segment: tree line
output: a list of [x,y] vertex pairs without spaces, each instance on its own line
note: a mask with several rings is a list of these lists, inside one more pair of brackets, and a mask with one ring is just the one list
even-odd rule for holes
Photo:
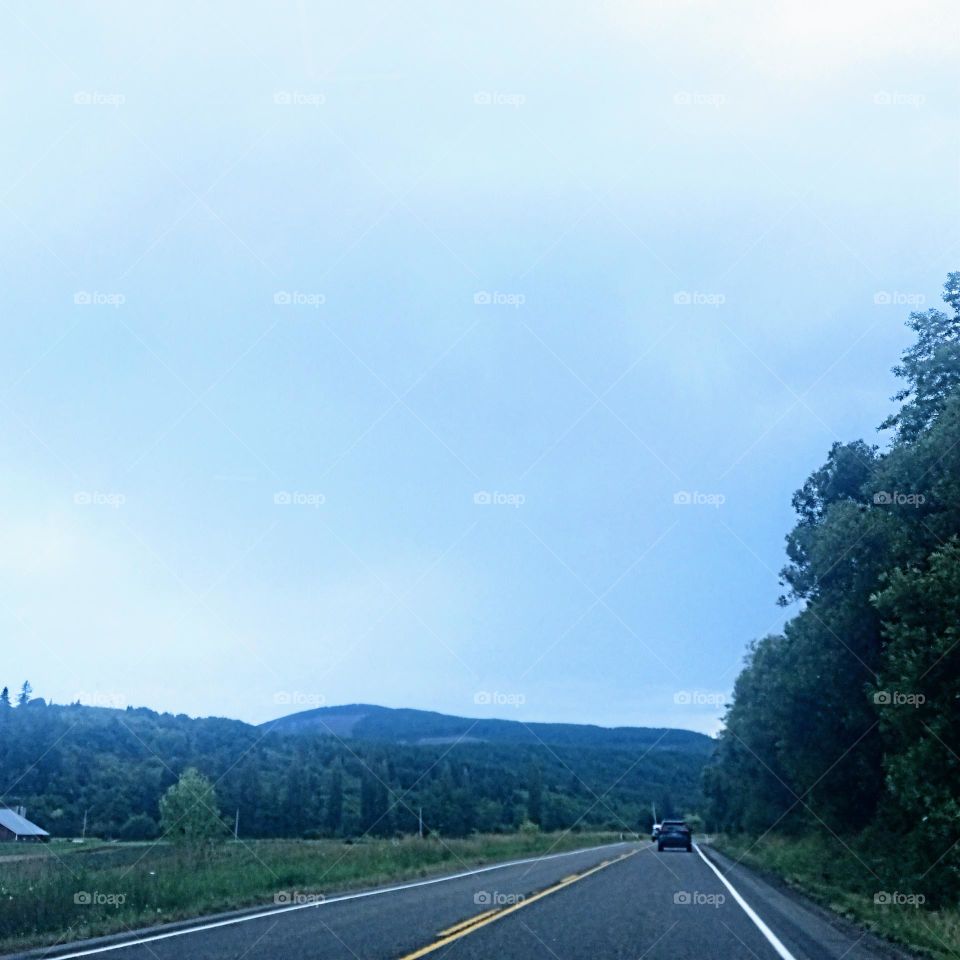
[[521,828],[647,830],[652,806],[684,812],[699,805],[704,755],[684,750],[659,750],[641,758],[637,750],[485,743],[418,745],[340,739],[330,736],[272,731],[231,720],[156,713],[144,708],[113,709],[48,703],[28,696],[22,705],[0,711],[0,805],[25,804],[30,818],[56,836],[80,836],[86,822],[87,835],[126,839],[150,839],[161,833],[160,800],[186,770],[195,769],[213,784],[217,809],[230,833],[238,816],[241,837],[328,837],[389,836],[419,832],[421,814],[425,830],[453,837],[474,832],[510,832]]
[[825,463],[811,474],[793,498],[797,521],[787,537],[787,562],[782,572],[783,604],[799,606],[781,633],[754,641],[736,685],[716,754],[704,777],[709,819],[716,828],[751,833],[816,831],[865,852],[862,865],[884,883],[926,894],[930,903],[954,902],[960,890],[960,511],[960,273],[950,273],[942,296],[947,308],[912,313],[908,324],[917,337],[894,369],[903,386],[894,399],[900,406],[879,428],[894,431],[886,448],[863,440],[833,444]]

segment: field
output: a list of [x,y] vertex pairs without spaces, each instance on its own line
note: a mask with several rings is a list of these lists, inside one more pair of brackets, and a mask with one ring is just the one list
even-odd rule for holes
[[57,841],[45,847],[0,848],[0,952],[64,942],[238,908],[295,902],[301,898],[464,869],[480,864],[613,842],[618,833],[566,833],[552,834],[477,835],[466,839],[429,839],[373,840],[353,843],[331,840],[225,842],[206,851],[190,852],[162,843],[117,843],[94,845],[92,849]]
[[940,960],[955,960],[960,953],[960,912],[956,908],[929,910],[912,898],[910,891],[893,889],[877,890],[878,885],[864,864],[870,862],[868,854],[823,837],[790,838],[769,835],[757,841],[745,836],[716,836],[712,844],[722,852],[747,866],[770,872],[826,907],[868,928],[879,935]]

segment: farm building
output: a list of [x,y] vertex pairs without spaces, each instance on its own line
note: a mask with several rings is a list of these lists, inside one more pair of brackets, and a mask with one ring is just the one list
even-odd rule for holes
[[49,839],[49,833],[27,819],[23,807],[16,810],[5,808],[0,808],[0,842],[27,841],[42,842]]

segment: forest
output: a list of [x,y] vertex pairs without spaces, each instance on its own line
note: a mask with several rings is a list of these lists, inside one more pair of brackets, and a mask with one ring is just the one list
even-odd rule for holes
[[824,463],[810,475],[792,499],[797,521],[787,537],[781,604],[796,609],[781,633],[754,641],[736,685],[714,761],[704,773],[708,820],[716,828],[749,836],[820,837],[852,859],[872,890],[899,889],[921,894],[931,906],[954,902],[960,892],[960,413],[960,273],[949,274],[943,298],[947,308],[912,313],[908,323],[916,338],[893,370],[903,385],[894,398],[897,408],[880,427],[890,438],[884,446],[864,440],[833,444]]
[[1,804],[26,806],[28,817],[58,838],[88,836],[135,840],[152,839],[160,833],[160,797],[191,767],[212,781],[225,828],[247,838],[387,837],[419,832],[421,811],[425,832],[460,837],[476,832],[513,832],[522,826],[547,831],[569,829],[648,830],[654,803],[659,810],[694,811],[700,803],[700,777],[713,743],[702,735],[678,733],[678,744],[664,748],[607,746],[541,741],[532,743],[482,742],[412,744],[258,727],[234,720],[157,713],[145,708],[114,709],[49,703],[25,690],[12,705],[8,693],[0,697],[0,770],[3,776]]

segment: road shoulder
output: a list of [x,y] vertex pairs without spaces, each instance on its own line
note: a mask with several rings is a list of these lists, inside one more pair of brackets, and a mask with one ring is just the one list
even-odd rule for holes
[[739,864],[707,843],[701,843],[699,848],[750,904],[797,958],[810,958],[814,960],[870,960],[923,960],[923,955],[891,942],[819,904],[775,874]]

